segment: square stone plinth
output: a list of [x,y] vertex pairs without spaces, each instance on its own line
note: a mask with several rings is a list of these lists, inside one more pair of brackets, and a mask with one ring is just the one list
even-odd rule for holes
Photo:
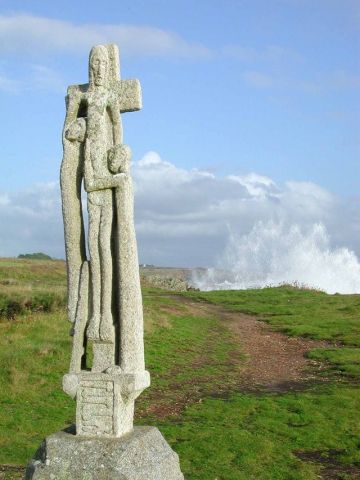
[[108,437],[119,437],[132,431],[133,427],[134,403],[139,394],[150,385],[150,377],[147,371],[130,374],[118,372],[112,373],[82,372],[78,374],[66,374],[63,379],[63,387],[65,392],[76,398],[76,433],[81,436]]
[[104,380],[99,374],[97,379],[80,379],[77,395],[77,423],[78,433],[85,435],[116,436],[116,405],[120,405],[120,400],[119,387],[113,380],[104,375]]
[[27,468],[25,480],[163,480],[185,480],[180,468],[178,456],[169,446],[157,428],[153,427],[135,427],[132,432],[120,438],[88,438],[79,436],[63,431],[50,436],[45,439]]

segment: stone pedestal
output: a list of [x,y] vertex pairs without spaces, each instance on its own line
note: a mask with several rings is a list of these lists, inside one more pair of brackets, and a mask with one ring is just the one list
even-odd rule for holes
[[27,468],[25,480],[163,480],[185,480],[180,468],[178,456],[169,446],[157,428],[153,427],[136,427],[132,432],[119,438],[89,438],[76,435],[65,431],[59,432],[46,438]]
[[63,379],[63,387],[65,392],[76,399],[77,406],[76,413],[76,434],[84,436],[107,437],[119,437],[132,431],[133,427],[134,405],[135,400],[150,383],[150,374],[146,371],[133,374],[125,374],[118,371],[114,368],[114,373],[83,372],[76,374],[66,374]]

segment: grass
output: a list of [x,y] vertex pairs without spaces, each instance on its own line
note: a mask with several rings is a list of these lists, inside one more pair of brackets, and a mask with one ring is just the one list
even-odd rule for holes
[[266,480],[286,479],[309,480],[318,478],[319,466],[301,461],[296,453],[321,451],[325,458],[332,449],[337,451],[337,462],[342,463],[344,470],[359,461],[359,432],[353,416],[360,405],[358,392],[351,388],[328,387],[319,391],[281,395],[255,395],[235,394],[226,400],[207,399],[199,405],[193,406],[186,410],[179,423],[168,423],[161,425],[167,439],[172,440],[180,456],[185,477],[198,480],[212,478],[231,480],[259,479]]
[[276,329],[280,330],[289,335],[300,336],[307,336],[313,338],[341,342],[347,345],[360,346],[360,295],[329,295],[321,291],[301,289],[292,287],[273,288],[233,291],[194,292],[188,293],[191,297],[222,305],[231,310],[255,315],[270,324]]
[[360,348],[349,348],[345,347],[343,348],[317,349],[312,350],[308,355],[311,358],[315,360],[319,360],[327,363],[333,372],[352,377],[360,377]]
[[65,265],[63,261],[56,261],[2,258],[0,261],[0,321],[3,319],[14,319],[19,315],[30,312],[39,311],[53,311],[57,308],[66,304],[66,278]]
[[64,424],[72,421],[74,412],[73,403],[61,390],[61,378],[69,360],[70,344],[68,335],[69,325],[63,312],[58,312],[49,314],[41,313],[22,316],[21,320],[0,324],[1,338],[1,358],[0,383],[2,387],[0,396],[1,400],[0,433],[0,463],[24,463],[42,436],[46,435],[51,430],[55,431],[62,428]]
[[[1,338],[0,343],[0,359],[2,367],[0,371],[0,384],[3,388],[0,394],[1,405],[0,420],[0,463],[24,464],[29,459],[45,435],[63,428],[74,421],[75,403],[61,391],[61,378],[68,368],[70,348],[69,325],[64,312],[61,310],[50,314],[42,313],[20,316],[16,321],[0,323]],[[153,411],[154,403],[159,414],[167,414],[176,408],[179,397],[177,390],[173,389],[174,384],[183,384],[196,377],[196,383],[190,381],[181,391],[186,395],[190,395],[201,386],[202,390],[216,387],[216,383],[223,385],[223,378],[233,367],[225,362],[230,351],[235,348],[227,331],[216,323],[215,318],[193,318],[181,310],[178,314],[167,314],[167,327],[161,320],[161,308],[173,306],[178,310],[174,302],[165,297],[149,291],[143,295],[147,313],[146,322],[146,364],[152,375],[152,389],[144,393],[137,405],[137,411],[155,424],[157,416]],[[208,354],[204,362],[199,361],[203,347],[207,349]],[[148,318],[154,317],[159,313],[160,322],[155,329],[153,318],[149,323]],[[225,342],[218,342],[218,335],[224,335]],[[195,377],[193,372],[196,364],[197,370]]]
[[21,288],[21,287],[30,288],[35,288],[38,286],[42,286],[48,289],[54,286],[59,287],[66,288],[66,273],[64,261],[60,260],[51,260],[53,261],[41,260],[17,259],[13,258],[0,258],[0,284],[3,286],[14,284]]
[[[359,380],[359,296],[328,295],[318,292],[283,287],[251,291],[193,292],[183,296],[220,305],[227,309],[250,313],[289,335],[303,335],[332,342],[327,348],[311,350],[309,356],[327,363],[330,374],[327,382],[315,383],[305,391],[276,393],[243,393],[239,387],[239,371],[245,362],[240,345],[236,343],[225,323],[215,315],[195,314],[175,297],[156,289],[144,288],[145,336],[146,364],[152,375],[152,386],[139,397],[136,410],[136,424],[157,425],[180,456],[182,468],[187,480],[240,480],[244,479],[277,480],[314,480],[332,470],[338,472],[338,479],[360,478],[360,428],[356,413],[360,410]],[[25,312],[10,320],[4,318],[0,325],[0,464],[25,464],[45,436],[59,430],[74,421],[75,403],[61,391],[61,378],[68,368],[70,348],[69,327],[63,307],[55,304],[53,312]],[[12,274],[2,272],[3,264],[0,260],[0,281],[7,275],[20,283],[20,295],[28,282],[35,285],[40,276],[43,290],[64,287],[64,271],[55,263],[53,277],[50,265],[33,267],[26,264],[20,278],[16,277],[17,261],[5,261]],[[8,480],[18,478],[17,473],[8,473],[1,478]]]
[[192,298],[221,305],[230,310],[254,315],[272,326],[274,330],[281,331],[290,336],[301,336],[319,340],[326,340],[333,344],[332,348],[326,349],[313,350],[309,356],[314,359],[326,361],[332,370],[350,376],[359,375],[360,371],[360,295],[329,295],[319,291],[302,289],[287,287],[269,288],[240,291],[193,292],[186,294]]

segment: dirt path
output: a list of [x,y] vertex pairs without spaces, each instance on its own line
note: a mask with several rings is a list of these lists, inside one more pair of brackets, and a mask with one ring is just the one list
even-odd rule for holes
[[306,358],[305,354],[311,349],[327,346],[326,342],[318,341],[296,337],[290,337],[278,332],[274,332],[269,325],[245,314],[227,312],[220,309],[219,314],[222,321],[226,322],[241,344],[248,359],[242,375],[243,383],[249,388],[266,387],[270,389],[281,391],[299,387],[317,378],[316,370],[321,369],[322,364]]
[[[273,331],[270,326],[252,316],[227,310],[224,307],[174,294],[169,296],[173,301],[168,305],[161,306],[163,313],[182,315],[190,315],[194,317],[216,317],[219,321],[204,339],[204,344],[202,349],[187,367],[187,374],[184,378],[184,365],[180,371],[177,365],[170,369],[166,376],[162,375],[162,387],[146,390],[137,402],[137,417],[152,416],[162,418],[179,415],[187,407],[207,397],[218,397],[225,398],[236,392],[252,392],[261,394],[268,392],[280,393],[303,390],[327,379],[318,373],[325,367],[322,363],[313,361],[306,357],[307,351],[319,347],[326,347],[328,343],[297,337],[289,337],[284,334]],[[212,371],[215,361],[218,366],[218,360],[211,359],[211,353],[225,330],[231,332],[234,342],[234,347],[222,365],[224,373],[207,375],[204,371]]]
[[[318,377],[317,373],[324,366],[319,362],[308,359],[305,355],[309,350],[320,347],[326,347],[329,343],[322,341],[316,341],[299,337],[289,337],[284,334],[273,331],[269,325],[256,319],[255,317],[238,312],[232,312],[220,306],[209,304],[205,302],[194,301],[185,297],[177,296],[176,298],[194,315],[216,315],[231,331],[240,344],[243,352],[246,356],[247,360],[242,370],[240,380],[241,390],[261,390],[284,391],[303,388]],[[237,360],[243,362],[242,358]]]

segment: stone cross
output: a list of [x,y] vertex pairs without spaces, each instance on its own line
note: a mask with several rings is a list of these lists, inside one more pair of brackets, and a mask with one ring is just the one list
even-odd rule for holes
[[[69,86],[66,102],[67,109],[63,133],[64,154],[61,170],[61,184],[68,277],[68,315],[72,324],[73,346],[69,374],[64,376],[63,384],[65,392],[77,399],[76,431],[78,435],[119,437],[133,429],[134,400],[150,383],[150,378],[144,364],[143,329],[143,317],[138,258],[133,215],[133,191],[129,165],[131,154],[130,147],[124,146],[120,113],[135,111],[141,109],[141,88],[138,80],[120,80],[118,48],[114,45],[100,45],[91,50],[89,62],[89,84]],[[81,196],[82,185],[87,193],[88,227],[88,244],[86,249],[84,218]],[[88,360],[88,351],[92,346],[92,364]]]
[[[67,109],[63,133],[64,154],[61,169],[61,186],[68,279],[68,315],[72,325],[73,345],[69,373],[63,377],[63,390],[76,400],[76,426],[46,437],[28,465],[25,480],[71,479],[76,480],[184,480],[178,457],[155,427],[133,427],[134,403],[136,398],[150,383],[150,377],[144,366],[143,318],[138,259],[134,225],[132,182],[130,172],[131,150],[123,141],[120,113],[141,109],[141,90],[138,80],[120,80],[117,46],[111,45],[98,45],[91,50],[89,61],[89,84],[69,86],[66,103]],[[88,232],[86,245],[85,226],[82,202],[82,187],[87,194]]]

